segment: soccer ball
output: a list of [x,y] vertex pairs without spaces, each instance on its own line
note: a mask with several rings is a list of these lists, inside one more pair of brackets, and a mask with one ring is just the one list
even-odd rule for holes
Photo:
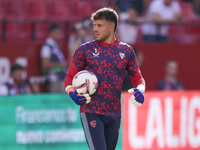
[[86,70],[83,70],[79,72],[73,77],[72,84],[72,86],[76,89],[82,89],[83,91],[84,92],[79,94],[86,94],[86,93],[90,95],[92,95],[96,92],[98,85],[98,80],[95,74]]

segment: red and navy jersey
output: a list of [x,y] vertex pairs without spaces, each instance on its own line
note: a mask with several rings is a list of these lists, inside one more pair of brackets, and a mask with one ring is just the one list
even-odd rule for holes
[[97,76],[98,80],[98,87],[96,92],[91,97],[91,101],[89,104],[80,106],[80,112],[90,113],[94,113],[109,116],[114,116],[121,117],[121,108],[120,97],[122,89],[123,80],[126,70],[133,82],[135,87],[140,84],[145,84],[140,72],[134,51],[132,47],[116,39],[113,44],[109,44],[94,40],[94,41],[89,42],[82,45],[76,50],[71,63],[67,74],[65,78],[65,87],[72,84],[72,79],[76,73],[82,70],[87,70],[93,72]]

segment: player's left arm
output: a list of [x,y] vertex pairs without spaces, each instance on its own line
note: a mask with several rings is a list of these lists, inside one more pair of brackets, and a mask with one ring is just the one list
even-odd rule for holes
[[145,85],[145,81],[141,74],[141,72],[138,65],[136,57],[134,52],[133,50],[130,56],[130,60],[128,64],[127,71],[133,83],[134,87],[134,88],[129,89],[128,92],[131,93],[132,93],[131,99],[133,104],[138,107],[142,105],[144,101],[144,97],[145,87],[146,87]]

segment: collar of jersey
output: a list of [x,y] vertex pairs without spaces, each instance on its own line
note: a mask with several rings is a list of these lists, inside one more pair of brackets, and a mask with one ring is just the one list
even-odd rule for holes
[[103,44],[101,45],[108,46],[113,46],[117,44],[119,40],[118,39],[117,37],[114,42],[111,44],[105,43],[101,41],[100,40],[100,45]]

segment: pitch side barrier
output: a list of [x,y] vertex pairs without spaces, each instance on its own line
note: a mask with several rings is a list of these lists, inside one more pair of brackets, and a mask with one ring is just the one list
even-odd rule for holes
[[[119,140],[116,150],[156,150],[160,149],[167,150],[194,150],[200,149],[200,91],[175,91],[171,92],[147,91],[145,94],[145,102],[142,106],[138,108],[131,104],[130,97],[132,95],[126,92],[122,93],[122,101],[123,105],[122,114],[122,123]],[[80,149],[84,150],[88,150],[81,124],[79,116],[79,107],[65,94],[37,94],[33,95],[5,96],[0,96],[0,149],[13,150],[13,149],[22,150],[38,150],[42,149],[55,150],[61,150],[65,149],[76,150]]]
[[132,96],[128,93],[124,93],[122,98],[123,100],[123,129],[122,136],[123,150],[160,150],[158,149],[167,150],[200,150],[200,91],[178,91],[168,92],[150,91],[146,91],[145,94],[145,101],[143,105],[138,108],[133,106],[131,103],[130,96]]
[[[67,94],[36,94],[34,95],[5,96],[0,96],[0,150],[41,150],[45,149],[52,150],[79,150],[81,146],[81,150],[88,150],[88,149],[82,128],[80,120],[79,112],[79,108],[70,98]],[[121,142],[120,140],[117,150],[121,150]]]

